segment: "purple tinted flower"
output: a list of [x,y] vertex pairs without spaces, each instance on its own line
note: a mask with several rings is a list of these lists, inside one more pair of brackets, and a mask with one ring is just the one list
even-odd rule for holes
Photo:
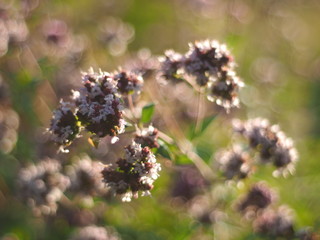
[[241,179],[245,178],[252,172],[252,168],[249,163],[250,158],[249,157],[248,153],[243,151],[239,146],[232,146],[234,147],[230,150],[225,150],[221,151],[216,154],[216,159],[219,164],[219,166],[220,170],[227,179]]
[[61,101],[60,104],[59,108],[57,109],[53,112],[53,116],[51,120],[50,128],[48,130],[52,135],[52,137],[53,141],[60,145],[62,150],[63,150],[63,148],[71,144],[73,140],[77,137],[80,131],[77,118],[74,112],[74,106],[70,103]]
[[100,137],[103,137],[108,135],[115,136],[124,132],[125,122],[122,116],[122,105],[118,96],[117,95],[117,90],[116,83],[112,78],[109,73],[100,71],[99,73],[95,73],[91,68],[88,73],[83,73],[83,83],[84,87],[79,91],[74,91],[74,98],[77,108],[78,106],[77,116],[85,128],[90,132]]
[[159,148],[159,143],[157,142],[158,136],[158,129],[153,127],[151,124],[148,128],[138,129],[137,130],[134,140],[136,143],[141,144],[142,147],[146,147],[146,146],[150,148]]
[[134,94],[134,93],[139,94],[141,91],[143,84],[143,78],[139,75],[137,75],[132,72],[121,71],[114,74],[113,79],[116,81],[118,90],[121,94],[125,95]]
[[141,148],[141,145],[133,141],[131,145],[128,145],[125,149],[125,154],[124,158],[120,158],[117,162],[118,167],[114,169],[110,166],[106,167],[102,172],[103,177],[103,181],[107,184],[111,191],[122,196],[122,201],[131,201],[131,197],[138,197],[138,192],[141,191],[142,192],[142,196],[146,195],[150,195],[150,191],[153,187],[153,182],[158,178],[161,168],[160,164],[156,162],[156,158],[155,157],[148,147]]
[[57,203],[63,195],[63,193],[70,184],[69,178],[60,173],[61,167],[60,163],[58,161],[51,159],[47,159],[42,161],[35,165],[31,165],[27,167],[20,170],[18,178],[18,182],[20,189],[20,193],[23,198],[27,201],[27,203],[33,210],[36,215],[44,214],[47,215],[55,214],[58,207]]

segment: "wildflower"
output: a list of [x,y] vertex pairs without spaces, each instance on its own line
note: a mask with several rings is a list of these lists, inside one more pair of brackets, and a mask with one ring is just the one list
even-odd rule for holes
[[190,200],[188,208],[188,211],[192,217],[203,224],[207,224],[211,225],[225,220],[227,216],[222,211],[218,209],[215,200],[208,194],[204,195],[198,195],[194,197],[194,198]]
[[208,93],[207,97],[210,101],[214,102],[218,105],[223,107],[227,110],[228,110],[233,107],[239,107],[239,103],[240,103],[238,96],[238,92],[240,88],[244,86],[243,82],[236,76],[235,72],[231,71],[226,71],[224,70],[218,73],[218,77],[215,79],[211,79],[213,80],[208,83]]
[[70,44],[71,38],[67,24],[63,21],[55,19],[45,22],[43,25],[43,35],[48,45],[54,46],[61,49],[66,49]]
[[44,54],[51,57],[66,58],[71,62],[80,57],[86,46],[85,40],[82,36],[73,34],[71,30],[68,25],[64,21],[57,19],[50,19],[52,20],[45,21],[42,26],[42,34],[43,40],[41,43],[42,50]]
[[139,94],[141,91],[143,84],[143,78],[139,75],[137,75],[132,72],[121,71],[117,73],[116,73],[113,78],[117,83],[118,90],[121,94],[126,95],[132,94],[134,93]]
[[179,197],[186,201],[190,200],[206,188],[209,184],[204,178],[199,171],[194,165],[184,165],[177,169],[177,173],[174,184],[172,190],[172,196],[175,197]]
[[285,206],[281,206],[276,210],[270,209],[266,210],[257,218],[255,220],[253,224],[255,232],[262,235],[274,238],[278,238],[280,237],[288,239],[292,239],[293,235],[294,235],[293,222],[292,211]]
[[15,145],[17,141],[18,136],[17,132],[19,125],[19,117],[17,113],[12,109],[8,108],[0,108],[0,149],[3,153],[7,153],[11,152]]
[[67,146],[71,144],[73,140],[77,137],[80,131],[80,126],[79,128],[78,120],[74,112],[74,105],[69,102],[63,102],[61,99],[59,108],[53,112],[53,116],[51,120],[50,128],[48,130],[52,135],[52,137],[53,141],[60,145],[62,150]]
[[42,161],[36,165],[30,165],[29,167],[21,169],[18,178],[18,183],[20,188],[20,192],[23,198],[26,199],[27,203],[33,210],[36,215],[44,214],[45,215],[51,215],[55,213],[58,207],[57,203],[61,198],[65,189],[69,186],[70,182],[69,178],[60,173],[61,167],[60,163],[53,159],[47,159]]
[[146,147],[153,148],[159,148],[159,143],[157,142],[158,136],[158,129],[153,127],[154,126],[150,125],[148,126],[150,127],[146,128],[141,129],[143,130],[137,129],[136,135],[134,139],[135,142],[139,144],[143,147],[148,146]]
[[185,58],[184,66],[186,73],[190,75],[195,77],[198,85],[203,86],[207,84],[209,80],[214,80],[222,70],[226,70],[234,66],[233,59],[230,54],[225,45],[221,45],[216,41],[205,40],[207,41],[200,41],[193,44],[189,44],[190,49]]
[[185,80],[194,80],[199,86],[204,88],[207,93],[208,100],[214,102],[228,111],[234,107],[239,107],[238,91],[245,84],[237,77],[235,71],[234,73],[235,64],[232,57],[224,44],[220,44],[219,42],[210,40],[200,41],[188,45],[190,48],[188,52],[183,56],[171,50],[165,52],[165,57],[160,58],[161,66],[160,72],[165,79],[175,82]]
[[116,240],[120,239],[116,233],[110,228],[107,229],[103,227],[100,227],[93,225],[89,226],[87,226],[78,230],[70,239],[71,240]]
[[102,169],[102,165],[98,162],[92,161],[90,157],[86,155],[84,155],[71,165],[67,169],[67,175],[70,179],[71,184],[69,189],[77,193],[81,193],[84,195],[98,195],[104,192],[104,185],[101,178],[100,173]]
[[99,137],[103,137],[108,135],[113,136],[124,132],[125,122],[122,116],[122,106],[119,98],[117,95],[117,91],[116,82],[112,78],[109,73],[100,71],[99,73],[95,73],[91,68],[88,73],[83,73],[83,83],[84,87],[79,91],[74,91],[74,98],[77,108],[78,106],[77,116],[86,129]]
[[133,40],[135,33],[134,27],[129,24],[124,22],[120,19],[119,19],[113,17],[109,17],[105,22],[100,25],[100,32],[99,37],[102,43],[108,48],[108,52],[112,55],[116,56],[121,55],[127,50],[127,45]]
[[242,149],[238,146],[232,146],[234,147],[230,150],[225,150],[221,151],[216,154],[216,159],[220,166],[220,170],[227,179],[235,179],[233,178],[241,179],[245,178],[252,172],[252,168],[249,164],[249,156],[247,152],[242,151]]
[[174,82],[179,82],[183,80],[182,76],[180,72],[181,69],[183,65],[183,56],[178,53],[177,53],[172,50],[168,50],[165,52],[165,56],[160,58],[159,60],[161,65],[160,64],[160,69],[161,77],[162,77],[167,80]]
[[0,6],[0,30],[1,34],[0,51],[0,56],[2,56],[6,54],[8,50],[9,46],[9,44],[19,44],[27,40],[28,34],[29,36],[29,31],[24,18],[10,6],[8,6],[4,5]]
[[150,50],[145,48],[139,50],[134,58],[129,59],[125,64],[125,68],[128,69],[137,74],[139,74],[145,79],[147,79],[154,74],[157,69],[159,69],[159,62],[156,57],[152,56]]
[[294,170],[294,165],[298,158],[297,150],[293,147],[293,141],[284,134],[280,129],[278,125],[270,125],[269,121],[265,119],[259,118],[251,119],[245,122],[242,122],[236,119],[233,123],[234,131],[239,133],[245,137],[249,142],[250,147],[258,151],[260,156],[260,159],[263,163],[272,162],[277,169],[274,174],[279,174],[281,173],[286,174],[287,172],[292,173]]
[[296,235],[298,240],[319,240],[320,236],[319,234],[315,232],[310,228],[306,228],[299,230]]
[[259,210],[264,209],[274,202],[276,198],[276,196],[275,192],[268,187],[264,182],[259,182],[255,184],[254,184],[244,199],[239,203],[238,207],[239,211],[244,212],[242,213],[251,212],[256,212]]
[[109,166],[104,168],[102,172],[103,180],[111,190],[113,192],[116,194],[122,195],[122,201],[131,201],[132,197],[138,197],[138,192],[141,191],[142,192],[142,196],[146,195],[150,195],[150,190],[153,189],[153,182],[158,178],[161,168],[160,164],[156,162],[156,158],[155,157],[148,147],[141,148],[141,145],[133,141],[132,143],[125,148],[125,154],[124,158],[120,158],[117,162],[118,167],[115,169],[113,169]]

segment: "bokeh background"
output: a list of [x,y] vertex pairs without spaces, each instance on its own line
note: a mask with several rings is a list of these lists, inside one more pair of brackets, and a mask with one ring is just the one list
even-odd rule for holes
[[[124,68],[145,68],[151,71],[157,66],[157,58],[170,48],[182,53],[188,51],[188,43],[198,40],[214,39],[227,44],[237,63],[237,72],[246,85],[240,92],[241,108],[227,115],[213,104],[206,103],[206,116],[219,113],[200,138],[195,139],[193,143],[198,154],[214,169],[213,157],[216,151],[232,143],[230,120],[236,118],[264,117],[279,125],[286,134],[294,140],[300,156],[295,175],[284,178],[272,178],[272,168],[267,166],[260,169],[242,184],[246,186],[259,180],[265,180],[278,191],[282,203],[293,209],[297,228],[309,226],[316,230],[320,229],[320,124],[320,2],[316,0],[164,0],[19,0],[0,0],[0,102],[0,238],[5,239],[67,239],[79,225],[69,222],[63,214],[48,218],[34,217],[31,210],[20,200],[16,181],[20,168],[49,156],[65,162],[82,152],[105,163],[112,162],[120,156],[125,140],[113,145],[103,141],[98,149],[94,149],[83,139],[70,148],[70,154],[56,153],[57,149],[44,132],[49,125],[53,110],[58,104],[60,98],[67,98],[71,91],[82,83],[80,71],[85,71],[90,67],[114,72],[120,65]],[[76,207],[78,212],[87,214],[90,224],[113,227],[123,239],[260,239],[252,234],[252,229],[233,208],[234,201],[245,189],[234,185],[202,183],[192,165],[185,166],[163,158],[161,176],[156,182],[152,197],[139,198],[130,203],[122,203],[117,199],[94,199],[94,206],[82,204]],[[154,125],[165,132],[169,129],[161,120],[161,114],[172,114],[183,132],[187,132],[195,120],[196,104],[194,93],[184,85],[168,85],[158,90],[159,95],[145,93],[141,98],[142,102],[156,101],[157,114],[154,119]],[[157,85],[152,74],[146,77],[146,90],[152,91]],[[214,212],[214,221],[198,218],[199,211]],[[196,184],[186,185],[186,180],[195,178]],[[207,205],[207,210],[199,208]]]

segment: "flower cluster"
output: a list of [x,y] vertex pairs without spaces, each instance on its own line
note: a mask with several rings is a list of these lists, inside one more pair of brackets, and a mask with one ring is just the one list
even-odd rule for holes
[[60,61],[63,59],[74,60],[78,58],[84,51],[86,47],[86,42],[83,36],[74,34],[70,28],[65,21],[58,19],[51,19],[44,22],[43,21],[41,34],[42,36],[42,40],[40,43],[41,50],[44,55],[51,57],[57,57]]
[[206,178],[204,178],[196,167],[192,165],[183,165],[185,166],[180,166],[177,170],[174,183],[172,189],[171,194],[173,197],[177,197],[185,201],[189,201],[200,193],[204,191],[205,189],[209,184],[210,183],[204,179]]
[[276,200],[277,197],[274,191],[267,186],[264,182],[258,182],[252,186],[245,198],[239,203],[238,207],[239,211],[243,212],[244,213],[251,213],[256,212],[267,207]]
[[157,148],[159,148],[159,143],[157,142],[158,138],[158,129],[153,127],[151,124],[148,128],[138,129],[137,130],[134,140],[136,143],[141,144],[142,147]]
[[295,231],[294,224],[293,211],[285,205],[277,206],[275,204],[278,197],[274,190],[269,188],[264,182],[258,182],[252,186],[247,194],[243,199],[238,202],[237,207],[241,214],[249,220],[251,220],[252,225],[255,233],[264,237],[268,237],[274,239],[300,239],[299,236],[301,233],[301,231]]
[[100,31],[99,35],[99,39],[103,44],[105,46],[108,48],[108,52],[112,55],[116,56],[124,54],[127,49],[127,45],[133,40],[135,33],[133,26],[128,23],[123,22],[121,19],[116,18],[112,17],[108,17],[105,22],[101,23],[99,27]]
[[74,110],[74,105],[73,107],[71,103],[67,102],[60,101],[60,106],[53,112],[53,116],[51,120],[50,128],[48,130],[52,135],[52,139],[63,148],[67,146],[79,135],[80,129]]
[[177,53],[172,50],[167,50],[164,57],[160,58],[161,65],[160,68],[161,76],[167,80],[174,82],[179,82],[183,81],[181,73],[183,72],[180,69],[182,69],[183,65],[183,57],[181,54]]
[[93,195],[97,195],[102,194],[105,190],[100,173],[103,167],[100,163],[96,161],[92,161],[90,157],[85,155],[77,159],[72,165],[67,167],[66,173],[69,178],[71,183],[70,186],[70,190],[74,192],[80,193],[86,196]]
[[259,234],[274,238],[272,239],[279,238],[292,239],[294,235],[293,219],[291,210],[285,206],[280,206],[277,210],[270,209],[266,210],[257,218],[255,220],[253,224],[255,232]]
[[125,154],[124,158],[120,158],[117,162],[118,167],[115,169],[110,166],[104,168],[102,172],[103,180],[113,193],[117,194],[122,195],[122,201],[131,201],[132,197],[138,197],[138,192],[142,190],[142,196],[151,194],[149,192],[153,187],[153,182],[158,178],[161,167],[157,162],[155,157],[148,147],[141,148],[141,145],[133,141],[132,143],[125,148]]
[[148,49],[144,48],[139,50],[135,56],[126,61],[125,66],[124,64],[125,69],[128,69],[137,74],[138,74],[142,75],[144,79],[147,79],[153,75],[159,67],[159,62],[156,57],[152,56],[151,51]]
[[18,44],[23,42],[26,41],[29,34],[29,30],[26,24],[24,17],[17,12],[12,11],[13,9],[10,5],[6,6],[5,4],[1,4],[0,9],[0,30],[1,34],[0,51],[0,56],[2,56],[6,54],[8,50],[9,44],[12,43]]
[[19,125],[19,117],[18,115],[13,109],[9,108],[0,108],[0,151],[4,153],[8,153],[11,152],[15,145],[17,141],[17,132]]
[[251,119],[245,122],[242,122],[236,119],[233,123],[234,131],[244,136],[249,142],[250,147],[258,151],[260,156],[260,160],[264,163],[272,162],[277,169],[276,174],[282,173],[286,174],[287,172],[292,173],[294,169],[294,164],[298,159],[298,155],[296,150],[293,145],[293,141],[284,134],[280,129],[278,125],[270,125],[269,121],[265,119],[259,118]]
[[115,136],[120,133],[124,132],[125,123],[122,117],[122,106],[119,98],[117,95],[117,91],[116,82],[114,81],[109,73],[100,71],[99,73],[95,73],[91,68],[88,73],[84,73],[82,79],[84,87],[78,91],[73,91],[73,98],[78,109],[76,114],[82,124],[90,132],[100,137],[103,137],[108,135]]
[[132,72],[129,73],[125,71],[122,71],[115,73],[113,78],[117,83],[118,91],[123,95],[128,95],[134,93],[140,94],[143,84],[143,80],[141,76],[136,74]]
[[239,107],[238,91],[243,85],[243,83],[236,75],[234,71],[235,64],[232,57],[224,44],[220,44],[216,41],[207,40],[194,43],[189,45],[190,47],[189,51],[183,56],[171,50],[165,51],[165,57],[160,58],[161,66],[160,72],[162,77],[173,82],[178,82],[189,77],[197,83],[200,87],[206,87],[207,95],[208,100],[212,101],[228,110],[233,107]]
[[[124,132],[125,124],[122,114],[122,106],[121,101],[118,95],[118,89],[117,85],[121,85],[124,89],[128,90],[130,87],[122,85],[125,80],[116,77],[106,72],[101,71],[97,73],[90,69],[89,72],[83,74],[82,80],[83,86],[79,91],[73,91],[72,103],[61,101],[61,105],[54,113],[49,130],[49,131],[53,136],[54,141],[63,148],[69,145],[78,135],[81,129],[85,129],[98,138],[104,137],[108,135],[114,137]],[[125,77],[128,74],[123,73]]]
[[220,170],[227,179],[235,179],[233,178],[241,179],[245,178],[252,172],[252,168],[249,163],[249,155],[247,152],[240,150],[242,149],[238,146],[232,146],[234,147],[230,150],[223,150],[217,153],[215,157],[219,165]]
[[70,239],[71,240],[116,240],[120,239],[116,233],[111,229],[107,229],[103,227],[100,227],[92,225],[91,226],[87,226],[78,230]]
[[20,189],[21,196],[27,201],[27,203],[33,210],[36,215],[44,214],[45,215],[50,215],[55,213],[57,209],[57,203],[61,198],[64,192],[70,184],[69,178],[60,173],[61,167],[60,163],[58,161],[51,159],[47,159],[40,162],[36,165],[32,165],[26,168],[21,169],[18,178],[18,182]]
[[226,219],[227,215],[217,208],[217,205],[210,194],[207,194],[203,195],[198,195],[191,199],[189,203],[188,210],[188,211],[192,217],[203,224],[214,224],[218,222],[220,222]]

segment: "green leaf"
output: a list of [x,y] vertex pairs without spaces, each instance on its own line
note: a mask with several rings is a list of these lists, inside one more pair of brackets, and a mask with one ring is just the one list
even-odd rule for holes
[[175,164],[178,165],[184,165],[193,164],[192,160],[186,155],[184,154],[177,154],[175,160]]
[[212,115],[214,116],[211,116],[204,118],[201,124],[200,130],[196,131],[196,125],[194,124],[191,125],[189,132],[189,139],[193,139],[198,137],[201,136],[213,121],[216,117],[216,115]]
[[173,155],[170,149],[165,142],[164,142],[160,140],[158,140],[158,142],[160,146],[157,150],[156,153],[160,155],[165,158],[172,160],[173,159]]
[[199,156],[207,163],[209,163],[213,154],[214,150],[213,145],[209,143],[206,141],[200,141],[196,146],[196,151]]
[[154,112],[155,105],[154,103],[150,103],[148,104],[143,107],[140,121],[142,123],[149,123],[151,120],[153,116]]

